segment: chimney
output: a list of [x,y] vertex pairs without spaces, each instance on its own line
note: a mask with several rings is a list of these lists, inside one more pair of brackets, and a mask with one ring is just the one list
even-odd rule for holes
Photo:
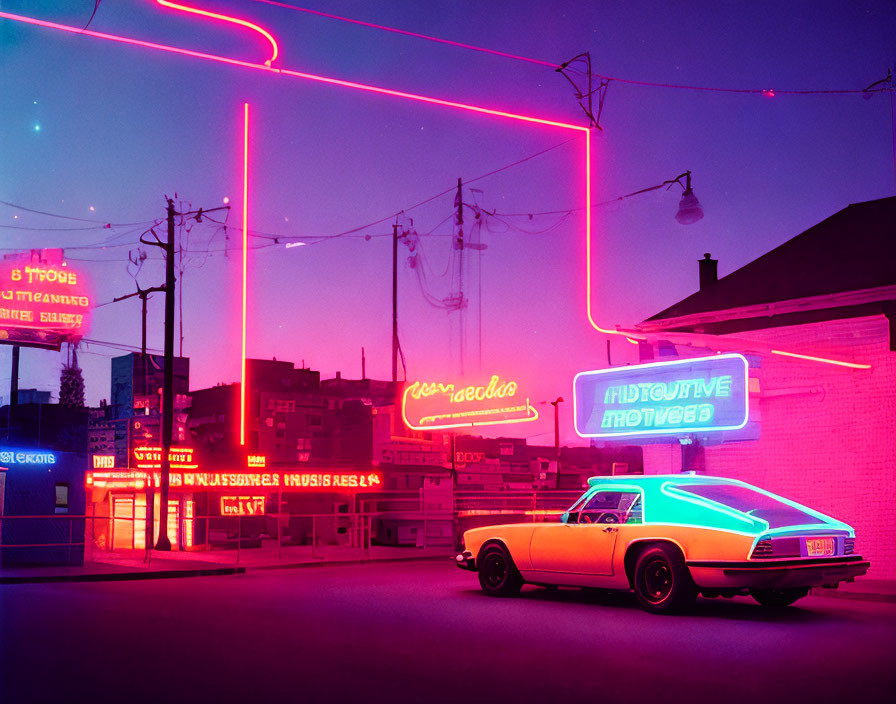
[[698,260],[699,266],[699,290],[702,291],[708,288],[718,280],[718,260],[712,259],[711,254],[707,252],[702,260]]

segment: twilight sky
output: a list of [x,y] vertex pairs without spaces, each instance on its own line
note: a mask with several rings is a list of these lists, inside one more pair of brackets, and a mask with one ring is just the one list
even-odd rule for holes
[[[0,240],[5,251],[58,246],[93,279],[94,299],[101,304],[135,289],[125,264],[140,232],[164,213],[166,193],[197,207],[234,206],[228,232],[210,221],[194,226],[184,238],[183,353],[192,359],[192,388],[239,380],[239,223],[242,102],[251,105],[250,230],[308,239],[301,248],[256,235],[250,260],[249,356],[292,360],[331,375],[360,376],[360,347],[366,347],[368,376],[387,379],[390,373],[391,219],[341,238],[328,237],[383,219],[465,181],[548,151],[468,186],[463,197],[489,211],[479,232],[470,233],[488,248],[465,255],[464,369],[474,379],[496,374],[517,380],[535,403],[561,396],[563,441],[573,442],[571,386],[575,372],[607,366],[606,338],[590,329],[585,316],[583,143],[580,134],[173,55],[0,19],[0,201],[99,223],[50,218],[0,204]],[[593,307],[600,323],[631,325],[696,290],[698,258],[711,251],[724,275],[851,203],[894,195],[891,104],[886,95],[756,96],[647,87],[611,82],[594,148],[593,193],[595,203],[659,183],[690,169],[706,218],[687,227],[673,220],[681,189],[657,192],[594,210]],[[554,62],[589,50],[596,73],[643,81],[732,88],[791,89],[862,89],[896,65],[896,7],[890,2],[614,2],[429,0],[411,1],[307,0],[313,9]],[[262,25],[278,39],[281,54],[275,66],[584,125],[569,84],[552,69],[328,19],[253,0],[195,0],[196,7],[238,15]],[[459,316],[430,304],[458,291],[451,246],[453,191],[407,213],[422,241],[417,271],[408,267],[408,249],[399,249],[400,334],[410,379],[455,380],[461,368]],[[152,0],[103,0],[90,29],[259,62],[269,57],[269,45],[257,34],[161,8]],[[133,299],[96,309],[89,339],[140,344],[140,303]],[[83,27],[94,0],[1,0],[0,10]],[[20,386],[58,391],[60,354],[24,349]],[[88,343],[80,355],[91,405],[109,396],[109,359],[116,350]],[[528,436],[536,443],[552,442],[552,408],[539,405],[542,421],[496,428],[496,433]],[[163,282],[163,265],[155,250],[146,247],[149,257],[138,277],[143,287]],[[149,347],[161,350],[163,298],[150,300]],[[8,398],[10,349],[0,346],[0,397]],[[635,347],[614,339],[612,363],[630,361]],[[101,223],[134,223],[105,230]]]

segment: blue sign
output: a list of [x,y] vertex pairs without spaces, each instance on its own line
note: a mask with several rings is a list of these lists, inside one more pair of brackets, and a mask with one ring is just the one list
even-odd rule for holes
[[574,416],[576,432],[583,437],[607,438],[667,435],[678,436],[696,432],[700,433],[741,429],[747,424],[749,412],[748,397],[748,362],[740,353],[653,363],[583,372],[576,375],[574,382]]
[[0,451],[0,464],[35,465],[51,465],[56,463],[56,456],[54,452],[38,451],[8,450],[4,449]]

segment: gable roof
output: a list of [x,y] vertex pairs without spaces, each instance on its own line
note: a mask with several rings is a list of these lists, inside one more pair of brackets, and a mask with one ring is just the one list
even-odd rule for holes
[[647,319],[651,321],[713,311],[893,285],[896,279],[896,196],[850,205],[746,265]]

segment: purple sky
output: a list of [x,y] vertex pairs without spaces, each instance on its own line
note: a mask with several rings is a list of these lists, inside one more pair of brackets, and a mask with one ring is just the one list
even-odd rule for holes
[[[479,369],[479,261],[468,253],[465,369],[485,379],[493,372],[516,379],[534,402],[570,395],[573,374],[607,365],[605,338],[591,330],[585,319],[583,213],[515,218],[500,214],[576,209],[583,204],[582,137],[563,130],[499,119],[205,62],[0,20],[0,200],[40,210],[110,222],[141,222],[164,216],[165,193],[209,209],[232,199],[230,248],[239,246],[241,103],[248,100],[252,111],[251,229],[284,235],[329,236],[380,219],[453,186],[569,140],[573,141],[475,184],[479,204],[497,214],[481,230],[482,365]],[[707,217],[686,228],[673,219],[681,190],[651,194],[594,210],[594,315],[601,323],[633,324],[696,290],[698,258],[711,251],[723,276],[848,204],[894,194],[890,103],[886,96],[749,96],[640,87],[611,82],[595,147],[593,196],[597,203],[690,171]],[[883,77],[896,60],[896,8],[889,2],[822,3],[476,2],[465,0],[380,3],[316,0],[314,9],[555,62],[590,50],[596,72],[639,80],[736,88],[859,89]],[[281,244],[251,254],[249,356],[294,360],[331,375],[360,376],[360,347],[366,347],[368,376],[387,378],[390,373],[390,225],[386,222],[353,236],[287,249]],[[279,38],[282,67],[580,124],[583,118],[567,83],[549,68],[446,46],[244,0],[195,0],[199,7],[253,19]],[[184,287],[184,354],[191,357],[194,389],[239,379],[238,249],[223,257],[224,233],[207,222],[189,232]],[[90,29],[258,61],[267,58],[268,45],[251,33],[198,21],[143,0],[103,1]],[[400,332],[410,379],[453,380],[460,370],[458,317],[428,304],[400,249]],[[430,293],[441,299],[453,291],[451,281],[438,277],[449,265],[453,193],[408,213],[423,239]],[[133,291],[125,247],[66,251],[93,277],[97,303]],[[111,240],[136,248],[137,229],[68,231],[0,229],[4,248],[68,247]],[[139,303],[136,299],[96,309],[89,338],[140,345]],[[2,10],[83,27],[94,1],[5,0]],[[58,391],[59,354],[24,349],[20,386]],[[91,404],[109,395],[109,348],[88,344],[81,356]],[[0,224],[40,228],[88,227],[0,206]],[[495,430],[551,442],[551,407],[539,406],[544,420]],[[162,296],[150,301],[150,347],[162,347]],[[143,287],[162,283],[162,263],[152,250],[139,279]],[[0,395],[8,398],[9,350],[0,347]],[[634,348],[622,339],[612,341],[613,364],[630,360]],[[561,419],[564,441],[575,441],[569,402]]]

